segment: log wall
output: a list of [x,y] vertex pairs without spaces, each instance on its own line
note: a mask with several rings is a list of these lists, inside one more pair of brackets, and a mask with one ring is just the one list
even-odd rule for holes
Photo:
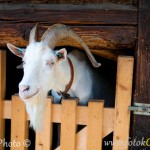
[[132,5],[137,5],[137,0],[0,0],[0,3],[14,3],[12,4],[25,3],[40,4],[44,4],[42,3],[47,4],[84,4],[99,3],[97,4],[104,3],[115,3],[119,4]]
[[[34,25],[38,22],[39,24],[39,38],[49,26],[55,23],[61,23],[65,24],[69,26],[78,34],[84,39],[88,46],[92,49],[95,54],[101,55],[107,58],[116,59],[116,55],[119,53],[115,50],[122,50],[135,49],[137,37],[137,11],[136,7],[127,6],[123,5],[109,4],[104,4],[98,5],[94,4],[88,5],[75,5],[67,4],[59,5],[51,4],[53,5],[45,4],[11,4],[1,4],[0,7],[1,11],[0,16],[0,47],[6,47],[6,43],[9,42],[18,46],[25,47],[28,43],[28,39],[30,31]],[[69,39],[62,40],[57,46],[73,46],[78,48],[82,48],[76,42]],[[94,50],[102,50],[99,52]],[[111,55],[111,50],[113,52]]]

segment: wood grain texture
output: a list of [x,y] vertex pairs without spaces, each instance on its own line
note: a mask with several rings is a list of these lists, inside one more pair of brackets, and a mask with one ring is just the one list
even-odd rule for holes
[[113,3],[117,3],[127,5],[135,5],[137,4],[137,0],[0,0],[0,3],[6,3],[13,4],[11,3],[15,4],[24,3],[41,4],[45,3],[48,4],[87,4],[91,3],[89,4],[94,3],[99,4],[108,2]]
[[[15,5],[1,4],[0,7],[1,12],[0,15],[0,47],[6,47],[7,42],[23,47],[27,46],[28,42],[29,33],[32,28],[37,22],[40,23],[40,28],[39,34],[40,32],[39,38],[50,25],[57,23],[62,23],[68,25],[78,34],[83,38],[91,50],[102,50],[101,52],[97,51],[93,52],[95,54],[109,59],[116,60],[118,53],[114,52],[112,53],[109,51],[115,50],[130,49],[134,49],[136,44],[137,30],[136,31],[137,19],[137,11],[136,7],[126,6],[125,5],[107,4],[95,5],[97,4],[87,5],[77,5],[65,4],[61,5],[37,4],[39,5],[31,4],[21,4]],[[82,49],[81,46],[74,41],[68,38],[61,41],[57,46],[72,46],[77,48]]]
[[26,150],[27,148],[24,144],[26,143],[24,143],[28,136],[28,132],[27,128],[28,130],[27,117],[26,119],[27,115],[26,110],[23,100],[22,102],[19,97],[15,96],[12,96],[12,106],[11,123],[11,142],[15,142],[14,141],[19,143],[19,145],[16,149],[16,144],[12,144],[11,149],[12,150]]
[[104,24],[105,26],[106,24],[113,25],[137,25],[137,11],[136,7],[132,7],[123,5],[103,4],[99,5],[91,5],[93,4],[87,5],[73,5],[69,4],[59,5],[29,5],[31,4],[7,5],[1,4],[0,7],[1,12],[0,15],[0,21],[12,21],[13,23],[24,22],[22,23],[29,22],[35,22],[35,23],[39,22],[53,24],[58,22],[61,23],[74,25],[76,24],[81,25],[79,24],[94,25],[100,25]]
[[103,115],[104,105],[104,101],[94,102],[90,101],[88,104],[89,112],[88,111],[88,116],[87,133],[88,133],[87,136],[87,150],[102,150],[102,143],[103,135],[102,137],[103,129]]
[[[104,108],[103,119],[103,128],[105,129],[112,130],[114,125],[113,124],[114,120],[113,115],[114,117],[114,108]],[[77,113],[76,124],[83,125],[87,125],[88,121],[88,108],[85,106],[77,106]],[[59,123],[61,122],[62,112],[62,106],[58,104],[52,104],[52,122],[55,123]],[[7,119],[11,119],[11,101],[9,100],[5,100],[4,103],[4,111],[3,118]],[[27,120],[29,120],[29,117],[27,117]]]
[[[88,136],[87,129],[88,127],[87,126],[85,127],[76,134],[76,150],[87,150],[87,134]],[[103,127],[103,131],[102,138],[103,138],[105,137],[113,131],[113,130],[114,129],[109,127],[111,123],[109,122],[112,118],[113,120],[114,115],[111,116],[109,115],[113,113],[109,113],[109,109],[107,112],[107,114],[105,110],[106,108],[104,108],[104,114],[106,113],[108,117],[107,117],[104,115],[106,117],[103,117],[103,123],[106,118],[106,120],[108,119],[107,125],[109,126],[107,127]],[[60,146],[59,146],[54,150],[60,150]],[[85,107],[82,107],[82,111],[83,109]],[[101,134],[99,138],[99,139],[101,138]]]
[[[4,107],[4,103],[6,88],[6,84],[5,86],[6,82],[6,51],[0,51],[0,139],[4,139],[5,127],[5,122],[3,118]],[[2,150],[4,149],[3,144],[0,144],[0,149]]]
[[41,150],[41,149],[45,150],[49,150],[52,149],[52,121],[51,123],[52,119],[52,113],[51,115],[52,109],[52,102],[51,100],[47,100],[46,103],[45,113],[44,116],[43,127],[42,131],[38,132],[37,130],[36,135],[36,145],[35,149],[37,150]]
[[[138,15],[139,20],[138,25],[139,23],[138,30],[138,45],[136,53],[136,66],[135,75],[135,79],[134,98],[133,96],[134,102],[150,104],[150,26],[149,28],[150,22],[150,1],[148,0],[139,0],[139,17]],[[136,139],[136,141],[142,141],[143,138],[145,140],[150,137],[150,129],[149,131],[150,125],[150,117],[148,116],[133,115],[132,130],[132,139]],[[132,150],[144,149],[148,149],[150,148],[142,145],[140,146],[132,146]]]
[[114,135],[113,140],[114,144],[113,146],[113,150],[128,150],[129,128],[130,130],[130,112],[128,109],[128,108],[131,104],[132,93],[132,89],[133,71],[134,61],[133,57],[118,57],[117,70],[116,90],[115,104],[115,108],[114,125]]
[[73,150],[77,149],[75,148],[76,144],[75,145],[76,141],[76,111],[77,101],[75,100],[70,101],[66,100],[63,100],[62,103],[62,116],[61,127],[61,131],[60,144],[61,150]]
[[[80,26],[69,26],[79,35],[80,35],[90,48],[90,49],[103,50],[111,50],[130,49],[134,49],[136,44],[137,34],[136,27],[130,26]],[[24,47],[28,45],[28,41],[30,30],[34,27],[35,23],[12,23],[14,24],[8,23],[4,23],[0,22],[0,46],[2,47],[6,47],[6,43],[11,43],[17,46]],[[73,46],[78,48],[82,48],[81,47],[78,43],[71,39],[66,38],[57,44],[57,46]],[[39,39],[49,26],[50,25],[39,25]]]

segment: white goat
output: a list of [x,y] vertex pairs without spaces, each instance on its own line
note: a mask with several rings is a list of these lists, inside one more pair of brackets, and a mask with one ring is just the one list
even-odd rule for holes
[[57,42],[67,37],[72,38],[82,45],[89,59],[92,63],[94,67],[98,67],[101,65],[96,62],[88,47],[82,39],[72,30],[66,26],[61,24],[56,24],[50,27],[49,27],[42,37],[40,42],[37,41],[37,25],[32,29],[30,35],[29,44],[26,49],[22,49],[8,43],[7,45],[11,52],[23,59],[24,76],[22,80],[19,84],[19,95],[26,105],[27,113],[28,111],[31,121],[31,126],[36,130],[41,130],[42,126],[45,104],[45,100],[47,96],[48,91],[52,89],[52,95],[54,95],[54,101],[57,102],[59,101],[60,97],[57,93],[64,92],[70,94],[71,97],[79,97],[79,104],[86,105],[90,98],[97,98],[106,99],[107,101],[111,100],[112,96],[111,88],[109,84],[102,75],[98,75],[92,66],[88,62],[88,61],[83,53],[77,50],[72,51],[68,55],[65,48],[55,51],[54,50]]

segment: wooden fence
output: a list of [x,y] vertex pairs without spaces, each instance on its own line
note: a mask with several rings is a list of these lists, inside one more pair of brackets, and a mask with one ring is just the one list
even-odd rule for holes
[[[133,68],[133,61],[134,61],[132,57],[127,57],[119,56],[117,63],[117,74],[116,89],[115,108],[104,108],[104,100],[93,100],[89,101],[88,106],[77,106],[77,100],[63,100],[61,104],[53,104],[51,98],[47,98],[47,103],[45,113],[44,128],[41,133],[36,133],[35,150],[50,150],[52,143],[52,123],[61,123],[61,128],[60,147],[58,147],[54,150],[102,150],[102,139],[107,135],[113,131],[113,140],[114,144],[113,146],[113,150],[128,150],[128,143],[130,123],[130,113],[127,107],[131,105],[132,86]],[[28,148],[24,144],[25,139],[28,139],[28,122],[29,118],[26,112],[24,104],[19,98],[18,96],[12,96],[12,101],[4,100],[4,95],[5,85],[3,81],[5,80],[5,67],[1,67],[0,76],[0,86],[1,90],[0,101],[0,132],[0,139],[4,139],[4,119],[11,119],[11,141],[19,142],[21,145],[18,147],[12,145],[10,150],[24,150]],[[6,52],[0,52],[0,63],[5,65],[4,57]],[[76,133],[76,125],[87,125],[82,130]],[[0,149],[4,149],[3,144],[0,144]]]

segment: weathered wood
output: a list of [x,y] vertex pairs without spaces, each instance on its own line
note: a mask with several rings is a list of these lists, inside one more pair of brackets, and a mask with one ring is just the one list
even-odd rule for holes
[[54,3],[61,4],[83,4],[96,3],[96,4],[108,2],[115,3],[123,4],[126,5],[124,4],[130,5],[128,4],[132,5],[136,5],[137,4],[137,0],[0,0],[0,3],[6,3],[4,4],[9,3],[9,4],[11,3],[15,4],[22,3],[26,3],[41,4],[45,3],[52,4],[56,4]]
[[[66,24],[72,27],[72,29],[76,31],[85,41],[91,50],[104,50],[100,52],[95,52],[94,54],[107,58],[111,59],[116,60],[117,55],[115,52],[111,53],[112,52],[106,50],[134,49],[136,41],[137,33],[135,25],[137,25],[137,9],[129,6],[117,5],[112,4],[92,5],[67,5],[69,4],[61,5],[28,5],[24,4],[16,5],[6,5],[2,4],[4,5],[0,5],[0,11],[1,9],[0,18],[0,47],[6,47],[6,43],[8,42],[24,47],[28,44],[28,39],[31,28],[38,22],[41,23],[40,28],[40,37],[47,28],[47,27],[55,23],[61,23]],[[81,46],[74,41],[69,39],[65,39],[56,45],[58,46],[71,46],[76,47],[82,49]],[[122,26],[98,26],[101,25],[114,25],[120,25]]]
[[[37,22],[42,23],[40,26],[40,37],[46,29],[49,26],[55,23],[61,23],[66,24],[72,27],[72,29],[76,31],[85,41],[90,48],[94,50],[103,50],[103,52],[93,51],[100,56],[111,59],[116,60],[117,54],[106,51],[104,50],[128,49],[134,48],[136,41],[137,33],[135,25],[137,25],[137,9],[129,6],[117,5],[112,4],[92,5],[67,5],[69,4],[61,5],[28,5],[24,4],[16,5],[6,5],[2,4],[4,5],[0,5],[0,11],[1,9],[0,18],[0,47],[6,47],[6,43],[8,42],[24,47],[28,44],[28,39],[30,31]],[[80,45],[74,41],[70,39],[65,39],[56,45],[58,46],[66,46],[70,45],[81,49]],[[112,26],[97,26],[99,25],[114,25]],[[123,26],[113,26],[116,25],[125,25]]]
[[[4,104],[3,106],[5,96],[6,88],[6,84],[5,86],[6,82],[6,52],[4,51],[0,51],[0,138],[1,140],[4,139],[5,127],[5,123],[3,118]],[[0,149],[2,150],[4,149],[3,144],[0,144]]]
[[[88,46],[92,49],[108,49],[112,50],[128,48],[134,48],[135,46],[136,38],[137,40],[136,28],[131,26],[127,26],[121,27],[115,26],[109,27],[111,26],[71,26],[72,29],[84,39]],[[23,23],[14,24],[10,24],[6,23],[8,24],[0,24],[0,44],[1,48],[6,46],[6,42],[10,42],[17,45],[18,46],[27,46],[29,38],[29,34],[31,30],[35,25],[36,24],[31,23],[27,23],[23,24]],[[71,46],[80,47],[78,43],[77,43],[71,39],[64,39],[64,40],[57,44],[57,46],[62,46],[66,45],[67,46]],[[41,37],[46,30],[50,25],[44,26],[46,25],[40,25],[39,28],[39,38]]]
[[52,149],[52,121],[51,123],[52,119],[52,113],[51,115],[52,110],[52,102],[53,101],[50,100],[46,101],[46,105],[44,117],[45,117],[43,121],[43,127],[42,131],[37,131],[36,134],[36,145],[35,149],[37,150],[41,150],[41,149],[45,150],[49,150]]
[[[150,104],[150,1],[148,0],[139,0],[139,14],[138,19],[139,17],[138,28],[138,45],[136,53],[136,66],[135,79],[134,98],[134,102]],[[141,143],[144,139],[146,141],[150,136],[150,117],[147,116],[133,115],[132,130],[133,131],[132,134],[133,135],[132,140],[134,139],[137,141],[141,141]],[[146,149],[150,149],[149,148],[148,146],[141,145],[139,146],[132,146],[132,150]]]
[[[112,60],[115,60],[116,62],[118,55],[119,54],[121,53],[121,51],[117,51],[116,53],[116,51],[102,50],[95,50],[91,49],[91,52],[96,55],[99,56]],[[125,53],[124,52],[124,54],[125,54]]]
[[[134,48],[136,44],[136,27],[128,26],[111,26],[113,27],[107,26],[71,26],[72,29],[79,35],[84,39],[87,44],[93,51],[93,53],[107,58],[116,59],[118,52],[116,54],[116,50],[125,49],[134,49]],[[8,42],[16,45],[17,46],[25,47],[28,43],[28,39],[30,31],[35,24],[33,23],[22,23],[12,24],[8,23],[4,24],[3,25],[1,21],[0,26],[0,46],[2,47],[6,47],[6,43]],[[82,49],[82,48],[78,43],[71,39],[66,38],[56,45],[59,46],[73,46]],[[39,39],[47,28],[48,28],[48,25],[40,25],[39,28]],[[113,53],[110,52],[113,51]]]
[[137,10],[136,8],[123,5],[104,4],[98,5],[91,5],[93,4],[85,5],[71,5],[67,4],[61,5],[29,5],[24,4],[16,5],[7,5],[1,4],[0,7],[1,12],[0,15],[0,20],[5,21],[12,21],[13,23],[24,22],[40,22],[44,23],[53,24],[58,22],[61,23],[75,25],[75,24],[100,25],[105,24],[130,25],[136,25],[137,23]]
[[73,150],[77,149],[75,148],[76,144],[75,145],[76,141],[76,113],[77,101],[75,100],[70,101],[66,100],[63,100],[62,103],[62,113],[61,130],[61,135],[60,140],[61,150]]
[[[30,142],[27,138],[28,136],[28,126],[26,116],[27,116],[26,111],[26,109],[23,102],[21,101],[19,97],[15,96],[12,96],[12,107],[11,124],[11,141],[12,143],[15,142],[15,144],[12,144],[11,149],[12,150],[17,150],[15,149],[22,150],[27,150],[27,147],[30,146],[31,143]],[[16,144],[19,143],[17,148]],[[29,144],[28,146],[25,144]]]
[[116,88],[115,107],[114,126],[114,135],[113,140],[114,144],[113,146],[113,150],[128,150],[129,128],[130,130],[130,112],[128,109],[128,108],[131,104],[132,92],[132,87],[133,71],[134,61],[133,57],[120,57],[122,56],[118,57],[117,70],[117,75]]

